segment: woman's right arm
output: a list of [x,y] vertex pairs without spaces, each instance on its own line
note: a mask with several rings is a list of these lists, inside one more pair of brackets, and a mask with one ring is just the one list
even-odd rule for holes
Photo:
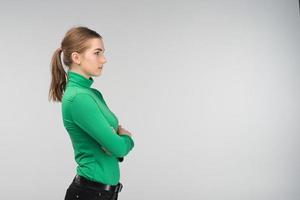
[[75,96],[72,103],[71,108],[71,113],[73,121],[77,125],[98,142],[102,146],[106,149],[116,157],[125,157],[134,146],[134,142],[132,138],[128,135],[118,135],[115,130],[111,128],[110,124],[107,121],[99,107],[96,101],[90,94],[84,93],[80,93]]

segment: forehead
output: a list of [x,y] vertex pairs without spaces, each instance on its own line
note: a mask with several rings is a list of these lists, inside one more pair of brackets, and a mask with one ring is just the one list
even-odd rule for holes
[[94,50],[98,48],[103,49],[101,50],[105,50],[104,47],[104,45],[102,39],[96,38],[91,39],[89,40],[89,44],[90,48],[88,49],[93,50]]

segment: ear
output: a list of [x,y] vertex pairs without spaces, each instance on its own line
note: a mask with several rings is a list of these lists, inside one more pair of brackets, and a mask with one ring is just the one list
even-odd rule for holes
[[81,59],[81,57],[79,53],[75,52],[74,51],[71,55],[71,56],[73,63],[76,63],[74,64],[80,65]]

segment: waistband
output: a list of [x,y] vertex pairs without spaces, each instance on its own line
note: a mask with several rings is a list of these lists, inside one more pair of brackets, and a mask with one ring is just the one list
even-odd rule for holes
[[84,177],[77,174],[76,175],[73,180],[73,183],[84,187],[88,187],[93,188],[99,190],[105,190],[111,192],[116,192],[114,193],[121,192],[123,186],[122,183],[119,182],[117,185],[110,185],[102,183],[89,180]]

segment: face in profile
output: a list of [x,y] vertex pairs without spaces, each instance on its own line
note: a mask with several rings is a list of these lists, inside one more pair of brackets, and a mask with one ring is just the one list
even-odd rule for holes
[[84,53],[80,55],[80,69],[87,77],[94,76],[98,76],[102,73],[104,63],[106,63],[106,59],[104,56],[104,50],[105,52],[104,45],[102,39],[97,38],[93,38],[88,41],[89,45],[89,47]]

